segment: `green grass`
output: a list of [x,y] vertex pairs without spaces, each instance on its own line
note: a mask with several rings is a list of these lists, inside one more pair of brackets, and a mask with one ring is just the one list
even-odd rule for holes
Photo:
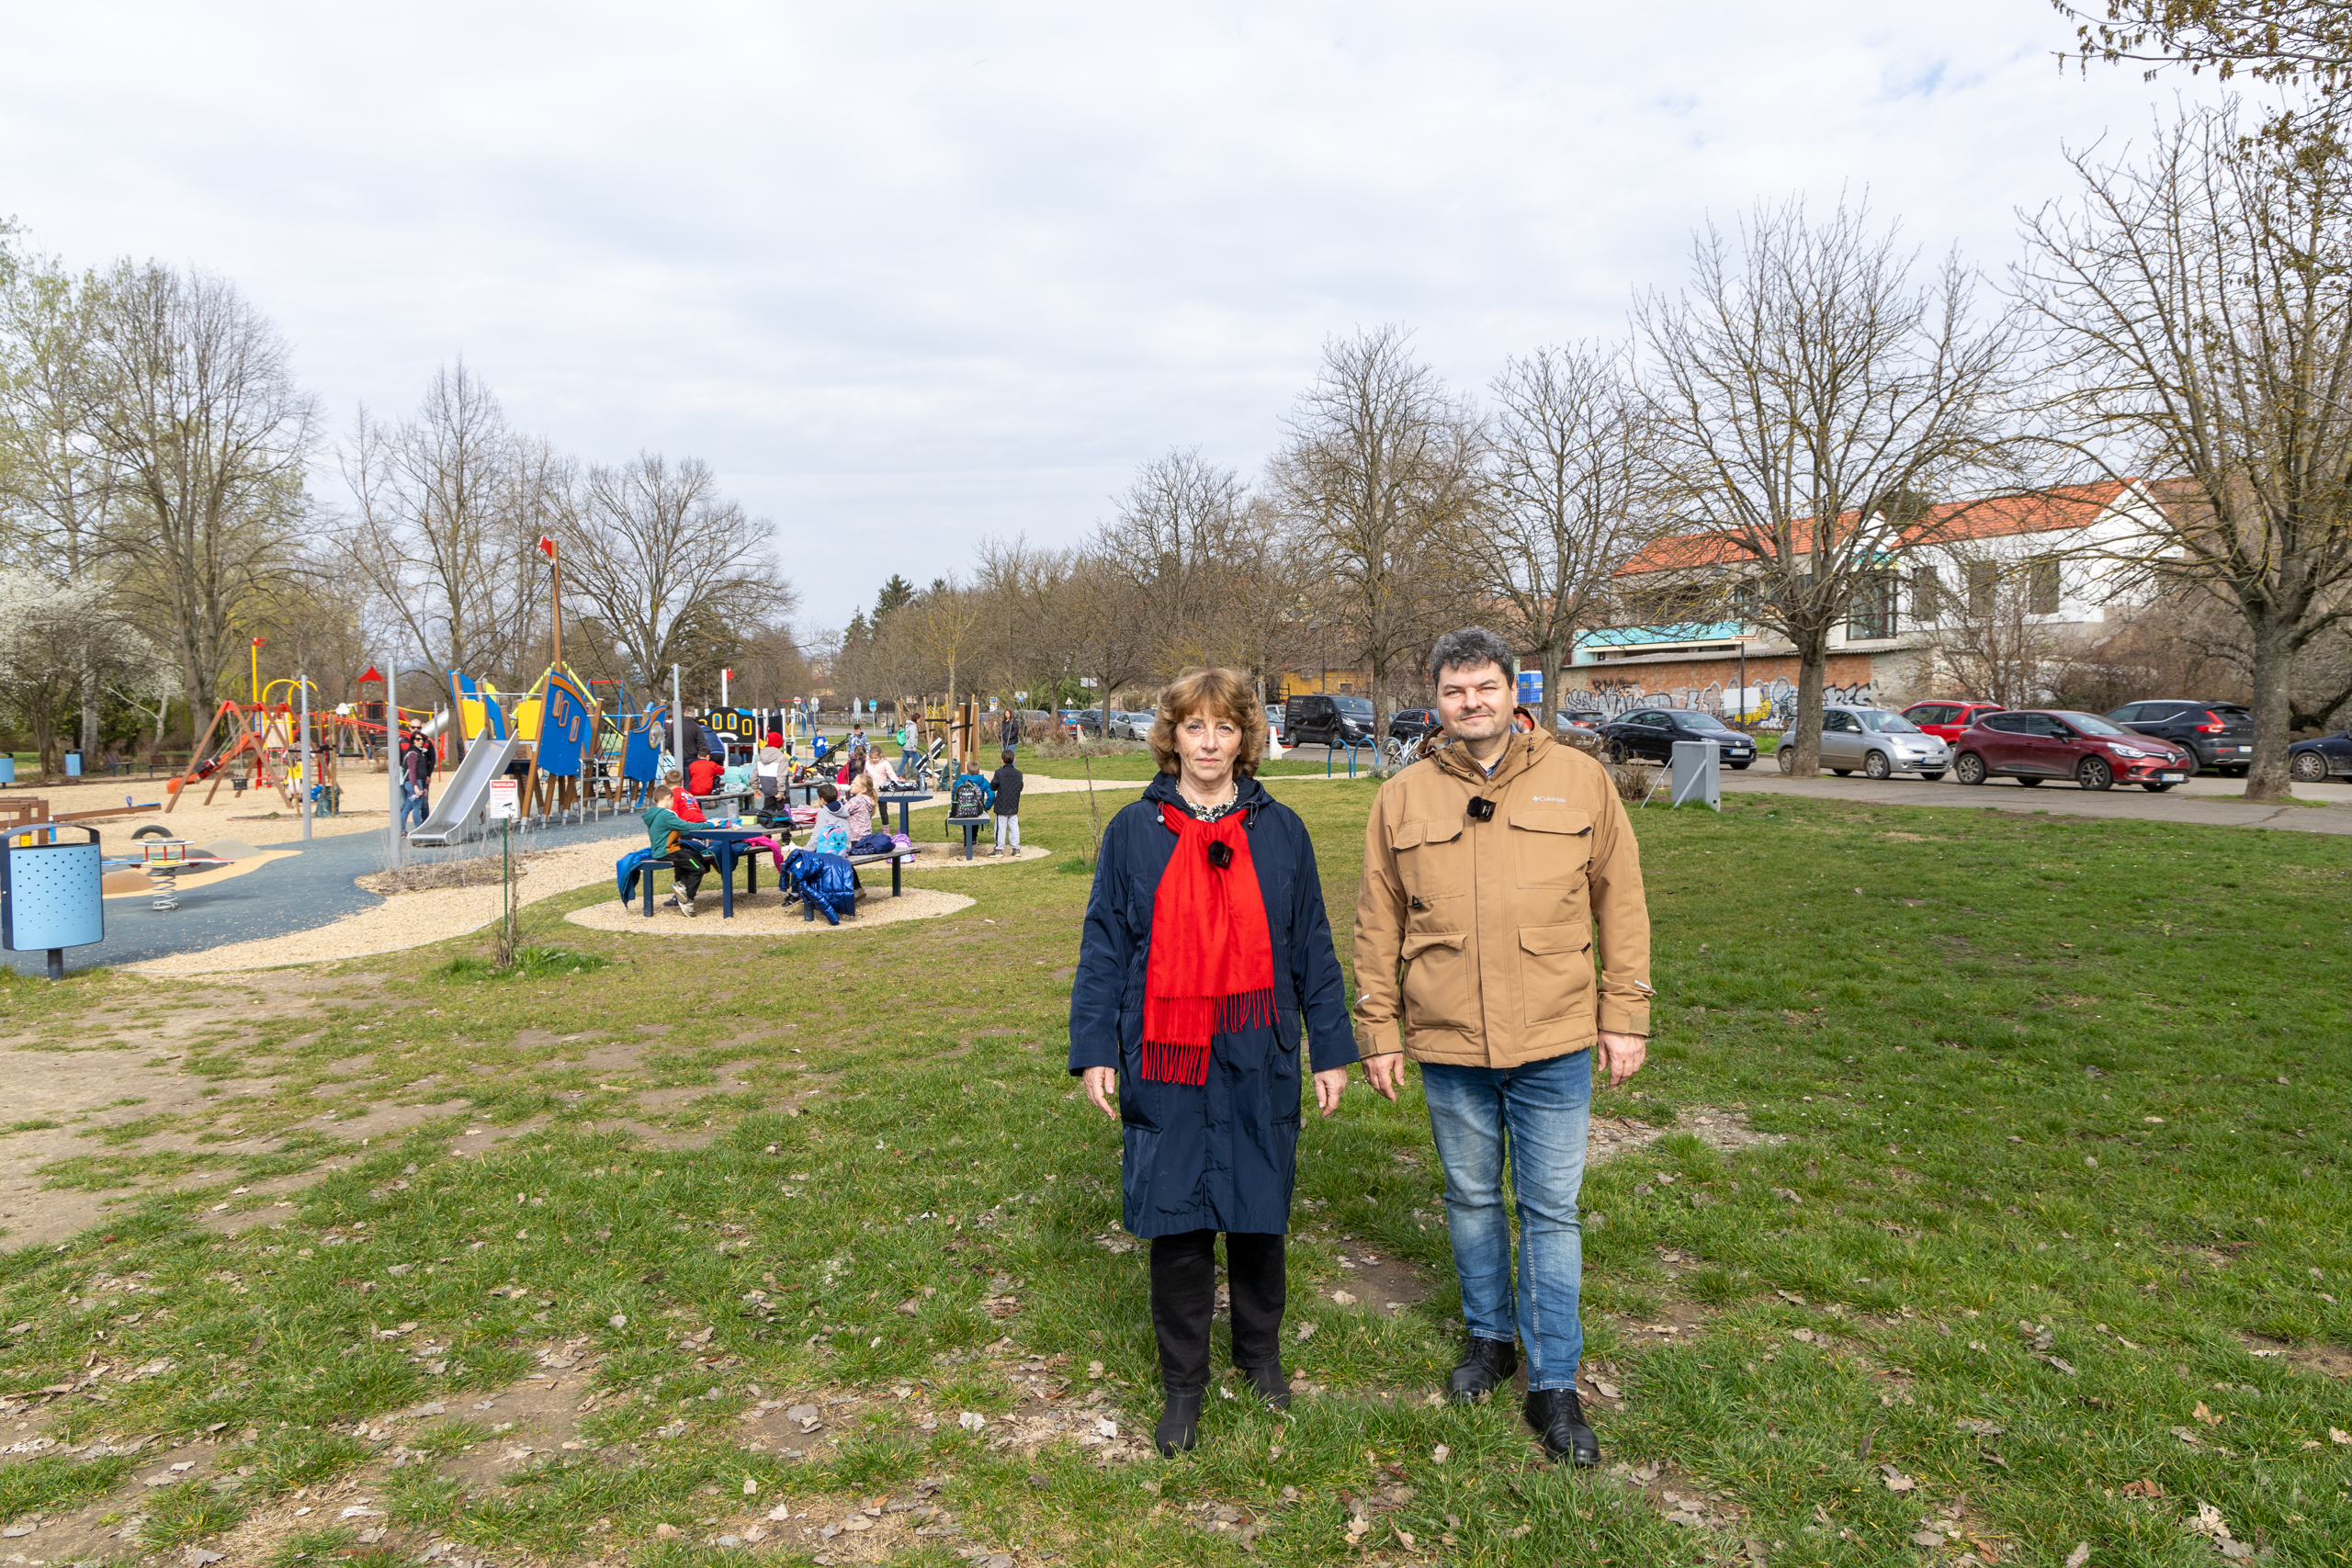
[[[1075,926],[1088,890],[1084,799],[1039,795],[1023,815],[1046,860],[937,878],[978,904],[948,919],[774,943],[656,942],[561,924],[599,888],[528,907],[525,940],[601,959],[460,987],[443,976],[481,937],[318,975],[298,1017],[248,1016],[241,997],[84,971],[60,986],[0,978],[0,1008],[32,1047],[66,1048],[127,1015],[198,1011],[220,1022],[178,1066],[257,1086],[169,1121],[208,1154],[95,1145],[50,1178],[135,1200],[74,1244],[0,1256],[1,1390],[69,1382],[93,1359],[169,1370],[49,1407],[68,1432],[222,1433],[253,1476],[227,1497],[187,1483],[140,1499],[153,1545],[206,1539],[264,1500],[384,1461],[356,1423],[439,1397],[451,1414],[399,1439],[428,1456],[374,1481],[397,1529],[556,1561],[720,1562],[699,1519],[733,1516],[747,1475],[772,1502],[882,1495],[932,1475],[974,1540],[1076,1562],[1242,1562],[1186,1504],[1231,1504],[1265,1524],[1255,1555],[1300,1564],[1346,1560],[1349,1500],[1410,1486],[1365,1537],[1372,1551],[1491,1564],[1720,1562],[1752,1538],[1780,1564],[1916,1562],[1921,1518],[1958,1500],[2006,1562],[2191,1563],[2214,1553],[2178,1525],[2199,1497],[2286,1563],[2346,1562],[2346,1385],[2301,1363],[2352,1338],[2343,1041],[2352,1036],[2352,843],[2314,836],[1739,796],[1722,812],[1640,813],[1659,992],[1651,1066],[1600,1110],[1656,1122],[1726,1111],[1786,1141],[1728,1154],[1681,1132],[1593,1170],[1586,1186],[1587,1337],[1626,1406],[1594,1412],[1609,1458],[1668,1463],[1665,1485],[1720,1491],[1745,1512],[1726,1531],[1675,1527],[1621,1481],[1535,1463],[1512,1408],[1430,1408],[1459,1333],[1436,1172],[1417,1089],[1393,1108],[1355,1089],[1340,1117],[1305,1128],[1293,1252],[1293,1362],[1320,1387],[1284,1420],[1220,1399],[1190,1461],[1098,1468],[1073,1447],[1023,1461],[954,1426],[916,1431],[890,1391],[998,1418],[1013,1405],[989,1347],[1095,1362],[1129,1421],[1157,1414],[1142,1253],[1115,1253],[1117,1142],[1062,1071]],[[466,1404],[535,1371],[534,1348],[578,1339],[604,1356],[583,1452],[551,1455],[470,1491],[436,1468],[488,1437]],[[830,1425],[839,1447],[798,1462],[737,1447],[752,1386],[880,1395]],[[1370,784],[1276,784],[1312,828],[1344,957]],[[469,1098],[469,1109],[355,1150],[316,1131],[317,1090],[352,1082],[374,1104]],[[85,1504],[128,1472],[48,1456],[0,1460],[0,1508],[15,1515]],[[1419,1265],[1432,1293],[1395,1317],[1328,1301],[1341,1246]],[[220,1237],[196,1221],[258,1176],[310,1168],[335,1163],[268,1224]],[[598,1129],[626,1115],[712,1141],[666,1149]],[[452,1157],[468,1127],[535,1127],[481,1157]],[[134,1179],[201,1170],[200,1190],[133,1194]],[[282,1543],[288,1563],[348,1548],[325,1531]],[[633,1067],[587,1067],[582,1052],[642,1041]]]

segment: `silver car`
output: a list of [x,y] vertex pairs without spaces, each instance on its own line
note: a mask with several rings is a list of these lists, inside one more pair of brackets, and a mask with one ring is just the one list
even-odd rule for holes
[[[1860,770],[1868,778],[1883,779],[1897,773],[1915,773],[1926,780],[1939,780],[1951,766],[1951,750],[1944,740],[1924,731],[1899,713],[1866,706],[1826,705],[1820,739],[1820,764],[1841,777]],[[1796,734],[1793,725],[1781,736],[1778,754],[1783,773],[1793,767]]]

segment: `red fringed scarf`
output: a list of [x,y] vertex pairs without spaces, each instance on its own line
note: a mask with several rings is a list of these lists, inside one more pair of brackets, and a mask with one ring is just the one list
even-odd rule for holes
[[[1271,1023],[1273,1012],[1273,973],[1270,933],[1246,829],[1247,812],[1237,810],[1208,823],[1163,802],[1162,817],[1180,840],[1155,893],[1143,1022],[1142,1076],[1146,1080],[1198,1086],[1206,1083],[1212,1035]],[[1221,869],[1210,859],[1213,843],[1227,846],[1232,859]]]

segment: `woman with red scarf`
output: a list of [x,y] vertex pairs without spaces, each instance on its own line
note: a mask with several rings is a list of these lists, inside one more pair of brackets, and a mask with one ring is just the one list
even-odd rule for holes
[[1217,1233],[1225,1232],[1234,1363],[1276,1409],[1290,1402],[1279,1348],[1285,1294],[1284,1248],[1301,1118],[1302,1023],[1320,1114],[1336,1111],[1357,1053],[1309,837],[1298,815],[1275,801],[1253,777],[1268,726],[1248,682],[1232,670],[1189,671],[1165,691],[1150,737],[1161,771],[1138,801],[1123,808],[1104,831],[1074,981],[1069,1065],[1096,1107],[1123,1123],[1124,1225],[1150,1243],[1150,1298],[1167,1406],[1154,1436],[1163,1455],[1193,1449],[1208,1382]]

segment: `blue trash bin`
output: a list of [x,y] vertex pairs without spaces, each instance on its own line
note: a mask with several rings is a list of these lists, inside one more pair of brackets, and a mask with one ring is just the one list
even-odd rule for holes
[[[105,933],[102,886],[103,868],[98,829],[83,824],[54,824],[13,830],[0,840],[0,946],[11,951],[45,951],[49,978],[62,978],[63,948],[102,942]],[[86,841],[72,843],[61,835],[77,831],[87,835]]]
[[15,762],[12,755],[0,755],[0,785],[9,785],[15,783]]
[[68,778],[80,778],[83,773],[83,754],[78,750],[69,750],[64,755],[65,773]]

